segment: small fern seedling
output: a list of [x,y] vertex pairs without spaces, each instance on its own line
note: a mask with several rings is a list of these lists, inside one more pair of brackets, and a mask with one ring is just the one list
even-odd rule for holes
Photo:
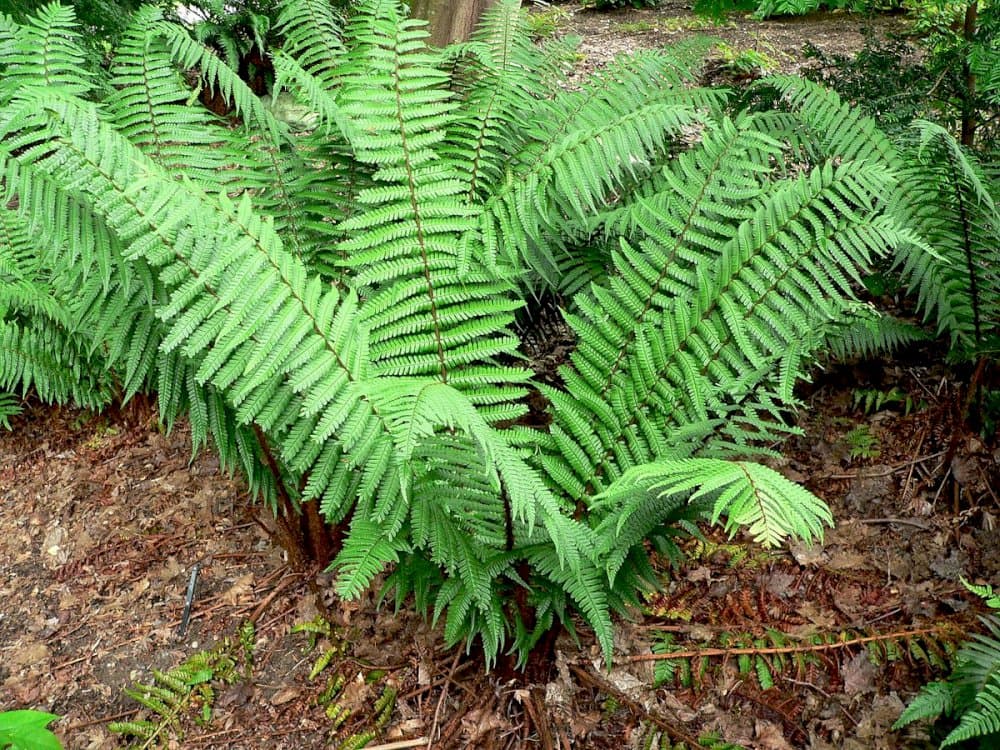
[[139,743],[136,747],[145,748],[169,745],[168,734],[177,739],[183,737],[183,720],[191,708],[197,711],[194,722],[205,726],[211,721],[216,684],[233,684],[240,678],[236,660],[233,656],[234,644],[227,638],[217,648],[196,653],[181,665],[166,672],[153,669],[153,682],[134,686],[123,691],[147,711],[151,718],[108,723],[108,730],[123,737],[131,737]]

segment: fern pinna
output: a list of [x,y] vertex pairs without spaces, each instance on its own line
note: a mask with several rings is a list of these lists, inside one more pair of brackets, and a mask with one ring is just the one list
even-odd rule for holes
[[[1,19],[0,149],[4,162],[3,273],[23,280],[3,301],[3,326],[33,326],[45,335],[2,344],[0,387],[88,403],[155,390],[165,422],[189,414],[196,446],[212,439],[227,466],[240,466],[263,498],[318,504],[326,520],[347,530],[334,564],[340,594],[355,597],[391,566],[386,588],[442,619],[448,643],[479,638],[490,663],[508,646],[523,658],[546,630],[580,612],[610,657],[613,611],[622,609],[651,578],[643,542],[650,537],[669,550],[677,533],[706,518],[772,545],[789,535],[815,539],[831,519],[822,501],[746,457],[787,432],[794,385],[830,336],[855,310],[850,283],[870,257],[905,239],[876,200],[892,187],[891,159],[870,122],[855,117],[829,93],[781,80],[790,107],[783,117],[725,114],[725,92],[692,87],[701,44],[619,60],[575,92],[556,86],[559,52],[529,44],[516,2],[498,3],[471,42],[443,51],[428,48],[423,23],[408,19],[394,0],[363,1],[344,26],[323,1],[286,0],[278,14],[274,101],[291,95],[309,110],[306,131],[292,129],[210,50],[149,7],[137,12],[104,81],[85,71],[71,9],[52,4],[25,26]],[[546,287],[569,294],[567,316],[578,344],[559,386],[535,387],[519,353],[513,319],[533,293]],[[222,92],[233,109],[227,122],[199,108],[192,84]],[[537,387],[548,401],[545,429],[525,425],[525,394]],[[45,389],[32,363],[46,359],[65,385]],[[839,139],[802,136],[818,116]],[[52,357],[70,339],[78,361]]]

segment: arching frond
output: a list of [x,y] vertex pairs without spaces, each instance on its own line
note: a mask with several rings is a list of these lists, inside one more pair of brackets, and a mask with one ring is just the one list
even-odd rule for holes
[[938,334],[947,332],[953,345],[966,357],[981,349],[996,350],[1000,315],[1000,248],[995,240],[1000,234],[1000,211],[996,198],[996,187],[987,179],[975,158],[964,149],[941,127],[925,121],[916,121],[905,153],[905,166],[901,173],[902,190],[893,196],[889,209],[924,242],[900,244],[896,253],[896,264],[911,292],[916,292],[918,307],[927,318],[936,319]]

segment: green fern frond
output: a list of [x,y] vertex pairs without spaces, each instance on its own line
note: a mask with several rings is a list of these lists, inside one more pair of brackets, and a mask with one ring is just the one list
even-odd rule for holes
[[[714,257],[651,227],[657,247],[684,248],[675,260],[669,251],[660,256],[673,263],[667,272],[638,248],[625,244],[616,259],[623,276],[576,299],[581,314],[567,319],[580,338],[571,369],[562,371],[567,390],[543,389],[556,408],[552,433],[563,456],[542,458],[549,477],[573,497],[599,492],[631,466],[656,461],[661,456],[683,457],[684,429],[698,442],[743,446],[781,429],[781,403],[794,404],[792,389],[810,355],[822,342],[817,327],[839,316],[843,297],[851,295],[850,281],[874,254],[884,253],[899,233],[886,219],[874,218],[859,200],[872,202],[886,187],[883,171],[852,164],[835,168],[828,164],[796,179],[779,182],[730,238],[716,247],[713,272],[696,259]],[[670,275],[684,274],[695,291],[678,295]]]
[[5,78],[4,85],[13,89],[38,86],[45,87],[51,92],[71,96],[85,96],[94,85],[94,75],[85,65],[86,56],[81,43],[82,38],[73,8],[55,1],[43,6],[22,25],[14,24],[8,19],[0,17],[0,28],[10,39],[3,57]]
[[522,129],[510,127],[522,112],[527,112],[542,93],[536,82],[544,64],[542,54],[527,36],[525,12],[516,0],[501,0],[486,10],[469,44],[461,48],[463,52],[452,75],[462,98],[461,113],[451,127],[446,140],[448,157],[454,159],[467,182],[469,199],[486,196],[501,183],[506,158],[518,145],[517,136]]
[[905,152],[906,161],[901,180],[902,188],[892,201],[890,210],[925,242],[900,244],[896,253],[896,264],[911,292],[916,292],[918,308],[927,316],[937,320],[938,333],[947,333],[960,356],[968,356],[995,338],[1000,317],[1000,274],[997,270],[998,251],[995,239],[1000,233],[1000,210],[994,195],[996,189],[986,177],[974,156],[966,151],[942,127],[919,120],[913,127],[913,135]]
[[1000,738],[1000,683],[995,679],[979,688],[975,699],[976,705],[963,713],[958,726],[947,736],[941,746],[948,747],[972,738],[981,738],[985,742],[987,737]]
[[827,340],[830,353],[834,358],[842,360],[854,357],[870,358],[878,354],[891,352],[914,342],[925,340],[929,337],[924,329],[914,324],[880,312],[869,305],[857,304],[851,306],[842,319],[831,325]]
[[195,70],[199,72],[203,86],[207,86],[218,92],[246,122],[258,127],[271,143],[281,143],[284,139],[284,128],[263,105],[260,100],[243,80],[210,48],[193,38],[184,27],[160,20],[156,25],[156,31],[168,45],[174,60],[185,70]]
[[390,563],[398,561],[398,551],[386,537],[382,528],[378,525],[359,516],[355,516],[342,549],[332,564],[338,571],[336,589],[338,593],[346,598],[355,598],[371,585],[372,580]]
[[6,207],[0,207],[0,319],[9,317],[17,313],[45,318],[63,328],[69,328],[72,324],[71,316],[65,305],[58,299],[50,279],[52,272],[43,265],[36,240],[23,216]]
[[961,578],[961,582],[966,589],[980,598],[992,609],[1000,609],[1000,593],[994,591],[993,585],[987,584],[980,585],[973,583]]
[[[734,462],[711,459],[689,459],[681,461],[662,462],[630,469],[598,498],[615,507],[603,506],[609,517],[615,519],[615,533],[620,535],[635,514],[650,515],[650,526],[676,512],[677,497],[689,503],[711,502],[710,520],[715,523],[725,516],[725,528],[731,533],[744,526],[757,542],[770,546],[780,544],[787,536],[809,540],[823,537],[823,526],[832,525],[832,517],[827,506],[812,494],[766,466],[745,462]],[[645,511],[642,506],[653,503],[657,508]],[[634,499],[637,494],[641,499],[641,505]],[[625,536],[626,544],[635,543]]]
[[279,11],[275,26],[284,38],[282,51],[313,79],[317,80],[328,93],[332,93],[336,86],[337,78],[336,70],[344,50],[341,40],[342,19],[337,15],[330,3],[323,0],[285,0],[279,4]]
[[16,416],[22,412],[21,399],[14,394],[0,392],[0,426],[9,430],[11,429],[10,418]]
[[953,670],[948,679],[927,684],[904,711],[892,728],[897,729],[919,720],[933,720],[943,716],[959,718],[959,723],[947,736],[941,746],[947,747],[966,740],[981,738],[981,742],[993,742],[1000,734],[1000,651],[1000,618],[989,616],[980,618],[987,632],[976,635],[964,644],[955,657]]
[[899,170],[902,165],[898,151],[872,118],[842,100],[837,93],[805,78],[787,75],[775,75],[764,78],[755,85],[759,88],[772,88],[777,90],[783,102],[789,106],[794,116],[794,124],[789,123],[788,127],[800,130],[794,142],[807,152],[814,162],[829,159],[847,160],[881,165],[891,173]]
[[97,409],[109,403],[113,394],[112,384],[106,380],[103,364],[99,358],[89,356],[81,340],[56,326],[37,320],[22,324],[8,320],[0,320],[0,390],[13,390],[25,395],[32,388],[42,400],[52,403],[66,403],[71,401],[83,407]]
[[297,59],[280,50],[273,58],[276,75],[273,91],[276,97],[283,88],[291,88],[290,83],[315,115],[315,124],[323,129],[328,136],[334,127],[348,142],[357,137],[350,122],[343,114],[333,95],[324,87],[323,82],[301,66]]
[[609,205],[614,195],[642,176],[659,160],[682,129],[696,121],[696,107],[709,107],[716,101],[716,92],[684,88],[672,56],[648,52],[618,61],[593,79],[583,91],[561,93],[549,100],[537,102],[525,144],[512,156],[503,185],[490,196],[484,207],[481,230],[487,257],[516,268],[527,267],[551,283],[560,247],[552,240],[565,232],[564,224],[590,227],[593,214]]
[[191,105],[192,93],[173,64],[173,56],[163,37],[164,22],[162,12],[153,6],[143,6],[136,14],[117,48],[112,66],[110,83],[117,93],[107,101],[108,120],[118,131],[146,153],[152,159],[168,169],[182,169],[187,176],[203,181],[207,186],[218,185],[225,179],[226,154],[217,145],[227,137],[219,119],[212,117],[203,107]]
[[477,208],[465,200],[466,185],[457,167],[439,153],[440,145],[453,121],[456,104],[446,86],[448,77],[437,67],[440,57],[425,46],[427,35],[418,21],[403,20],[394,1],[363,4],[349,26],[347,35],[362,42],[348,51],[340,73],[343,79],[342,107],[360,134],[352,143],[358,158],[375,166],[374,185],[356,196],[363,210],[339,224],[349,237],[338,246],[356,287],[368,296],[364,309],[370,334],[372,359],[378,375],[432,377],[452,383],[488,413],[490,421],[515,418],[524,410],[512,403],[523,393],[516,385],[527,378],[523,370],[495,365],[497,357],[513,357],[518,341],[509,328],[519,304],[512,296],[512,287],[480,267],[471,253]]

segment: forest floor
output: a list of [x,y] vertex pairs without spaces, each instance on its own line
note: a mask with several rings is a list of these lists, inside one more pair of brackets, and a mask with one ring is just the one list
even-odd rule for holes
[[[537,684],[486,675],[475,653],[444,649],[440,634],[412,613],[378,606],[374,595],[346,603],[332,597],[326,573],[292,569],[269,537],[266,513],[250,504],[241,482],[226,478],[210,453],[190,459],[190,435],[183,427],[165,435],[150,404],[136,403],[107,415],[30,405],[0,437],[0,709],[33,707],[64,716],[54,727],[68,749],[125,746],[106,723],[163,719],[122,691],[198,657],[201,666],[187,670],[190,695],[168,712],[149,748],[334,748],[372,734],[370,748],[437,748],[657,748],[714,732],[729,742],[760,750],[870,750],[931,747],[923,730],[889,731],[908,697],[933,673],[927,664],[975,625],[977,606],[958,580],[996,581],[1000,556],[994,524],[1000,513],[1000,452],[963,428],[953,417],[962,396],[953,374],[937,364],[940,353],[923,347],[888,364],[867,362],[829,369],[803,391],[802,435],[782,448],[786,459],[773,465],[829,502],[837,520],[821,545],[766,551],[711,530],[684,545],[688,560],[676,571],[661,563],[664,587],[617,630],[613,669],[607,670],[586,628],[578,628],[580,643],[560,636],[550,674]],[[584,65],[597,65],[619,52],[676,40],[701,23],[681,9],[565,14],[559,30],[583,35]],[[865,20],[840,13],[783,21],[739,22],[707,31],[737,44],[756,45],[794,70],[807,40],[831,53],[859,50]],[[181,633],[186,597],[194,567],[198,573],[189,626]],[[717,655],[727,643],[760,649],[752,654]],[[657,660],[653,650],[696,654],[694,659]],[[878,17],[878,34],[899,28],[898,17]]]

